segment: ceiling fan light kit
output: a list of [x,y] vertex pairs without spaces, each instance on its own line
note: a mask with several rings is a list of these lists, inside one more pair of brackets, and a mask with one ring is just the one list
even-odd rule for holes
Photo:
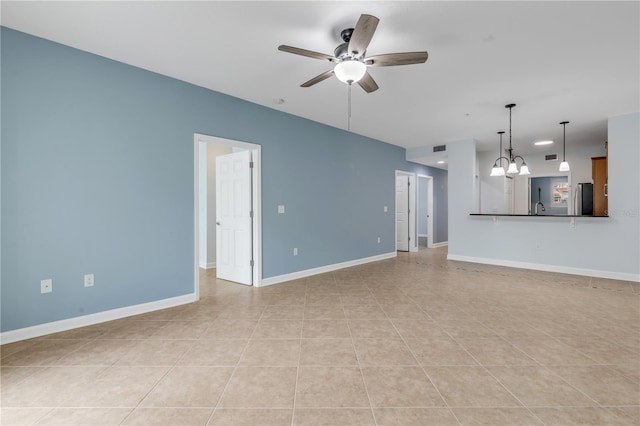
[[359,82],[364,76],[366,72],[366,65],[362,62],[356,59],[345,59],[336,64],[334,68],[334,72],[337,78],[342,82],[350,85],[353,83]]

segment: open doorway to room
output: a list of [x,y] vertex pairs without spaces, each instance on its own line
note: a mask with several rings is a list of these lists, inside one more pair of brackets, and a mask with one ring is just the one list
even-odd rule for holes
[[260,207],[261,193],[260,171],[261,153],[259,145],[200,134],[194,134],[194,200],[195,222],[194,230],[195,252],[195,293],[199,298],[199,268],[215,268],[217,278],[248,285],[260,286],[261,280],[261,211]]
[[418,241],[418,247],[424,247],[429,248],[433,247],[434,240],[433,229],[433,177],[419,174],[417,177],[417,200],[416,217]]

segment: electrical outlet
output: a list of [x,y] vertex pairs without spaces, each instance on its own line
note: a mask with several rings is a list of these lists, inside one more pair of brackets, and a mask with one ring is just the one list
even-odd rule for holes
[[388,211],[388,207],[386,206],[384,206],[384,210],[383,208],[384,212],[386,212]]
[[41,293],[51,293],[52,291],[52,279],[43,279],[45,280],[41,280]]
[[293,248],[293,255],[296,256],[298,255],[298,250],[297,248]]
[[284,214],[285,212],[285,205],[278,205],[278,214]]
[[85,274],[84,277],[84,287],[90,287],[94,286],[94,274]]

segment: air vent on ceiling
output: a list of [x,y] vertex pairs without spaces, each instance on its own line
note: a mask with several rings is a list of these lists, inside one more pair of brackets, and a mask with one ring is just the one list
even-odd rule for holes
[[433,152],[439,152],[446,151],[446,145],[440,145],[438,146],[434,146],[433,148]]
[[557,161],[558,159],[558,154],[549,154],[545,155],[545,161]]

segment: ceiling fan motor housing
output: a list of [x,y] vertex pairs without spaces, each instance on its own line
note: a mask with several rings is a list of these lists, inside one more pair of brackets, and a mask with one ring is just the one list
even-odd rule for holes
[[349,42],[346,42],[341,44],[334,50],[334,54],[336,58],[336,59],[340,60],[348,56],[349,56],[348,47]]
[[344,43],[341,44],[334,50],[334,54],[337,60],[340,61],[347,59],[357,59],[364,58],[366,52],[362,52],[362,54],[356,56],[351,53],[348,48],[354,28],[349,28],[342,30],[340,35]]
[[340,35],[342,39],[345,43],[349,43],[350,40],[354,30],[354,28],[348,28],[341,31]]

